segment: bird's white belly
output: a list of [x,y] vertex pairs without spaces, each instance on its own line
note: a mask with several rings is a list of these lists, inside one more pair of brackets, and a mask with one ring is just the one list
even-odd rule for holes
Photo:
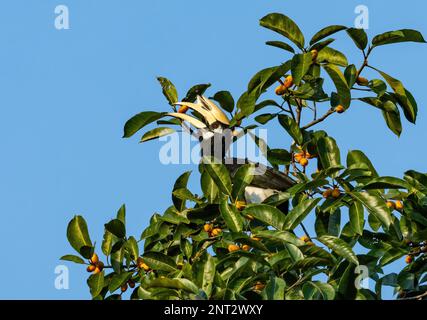
[[261,203],[266,199],[277,192],[276,190],[272,189],[266,189],[250,186],[249,186],[245,188],[245,198],[247,203]]

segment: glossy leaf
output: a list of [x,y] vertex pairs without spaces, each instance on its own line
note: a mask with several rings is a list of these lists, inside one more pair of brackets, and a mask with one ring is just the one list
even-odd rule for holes
[[294,43],[301,49],[303,49],[305,40],[303,35],[301,31],[294,21],[288,17],[282,14],[276,13],[272,13],[267,15],[260,20],[260,25],[264,27],[274,31],[284,36],[290,40]]
[[83,249],[92,247],[92,243],[90,239],[86,222],[83,217],[78,215],[73,218],[69,223],[67,229],[67,238],[70,244],[75,250],[81,254],[86,258],[90,258],[90,253]]
[[166,127],[159,127],[145,133],[142,137],[140,142],[144,142],[168,135],[174,133],[175,131],[174,129]]
[[355,264],[358,265],[359,263],[357,258],[355,254],[351,248],[346,242],[339,238],[333,236],[325,235],[320,237],[317,239],[330,249],[340,256],[344,258],[350,262]]
[[323,28],[314,35],[310,41],[310,45],[312,45],[320,40],[325,38],[339,31],[347,29],[348,28],[342,25],[333,25]]

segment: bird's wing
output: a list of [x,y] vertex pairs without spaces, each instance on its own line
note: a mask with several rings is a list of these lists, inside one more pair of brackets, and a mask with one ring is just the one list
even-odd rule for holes
[[205,109],[209,111],[211,115],[215,117],[216,120],[228,126],[230,123],[228,118],[223,111],[210,100],[207,98],[203,96],[197,96],[197,101],[202,104]]
[[202,115],[204,119],[208,122],[209,125],[211,125],[217,121],[215,117],[211,113],[210,111],[205,109],[202,104],[198,104],[187,102],[178,102],[174,105],[186,106],[196,111]]
[[181,119],[188,122],[196,128],[201,129],[206,128],[206,125],[202,122],[197,119],[185,114],[181,113],[169,113],[166,115]]

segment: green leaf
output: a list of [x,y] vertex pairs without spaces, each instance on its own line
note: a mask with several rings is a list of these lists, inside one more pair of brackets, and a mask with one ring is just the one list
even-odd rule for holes
[[357,258],[355,254],[351,248],[346,242],[339,238],[332,236],[326,235],[321,236],[317,239],[330,249],[340,256],[344,258],[350,262],[355,264],[358,265],[359,263]]
[[374,37],[372,41],[372,44],[374,47],[389,44],[403,42],[417,42],[426,43],[421,33],[415,30],[409,29],[400,29],[402,30],[391,31],[380,34]]
[[361,202],[369,212],[369,213],[373,215],[380,221],[383,226],[386,231],[392,223],[392,217],[390,211],[387,207],[385,202],[378,194],[370,192],[351,192],[350,195],[355,199]]
[[192,293],[197,294],[199,291],[198,287],[191,281],[187,279],[181,278],[176,278],[172,279],[166,278],[159,278],[155,279],[146,281],[146,288],[168,288],[180,290],[184,290]]
[[227,227],[233,232],[241,232],[243,228],[243,222],[244,222],[242,217],[238,210],[233,206],[230,206],[227,201],[229,199],[225,198],[221,200],[220,207],[220,211],[225,223],[226,223]]
[[90,289],[90,294],[91,292],[92,297],[94,297],[98,296],[101,292],[104,286],[104,272],[99,272],[101,273],[93,274],[88,278],[87,283]]
[[177,101],[178,103],[178,94],[176,89],[172,82],[166,78],[162,77],[158,77],[157,79],[161,85],[163,94],[166,98],[171,106],[173,106]]
[[400,81],[381,71],[372,67],[374,69],[380,73],[382,77],[383,77],[393,90],[395,94],[397,101],[402,108],[404,112],[405,116],[410,123],[415,123],[417,115],[418,109],[416,102],[411,94],[405,89],[403,85]]
[[90,239],[86,222],[82,216],[76,215],[69,223],[67,229],[67,238],[71,246],[85,258],[90,258],[90,253],[86,248],[92,248],[92,243]]
[[60,260],[69,261],[79,264],[85,264],[85,262],[81,257],[74,255],[65,255],[61,257]]
[[316,206],[320,201],[322,199],[318,198],[316,199],[307,199],[301,202],[289,212],[285,219],[283,227],[284,230],[292,230],[296,228],[304,219]]
[[245,188],[252,182],[254,175],[254,170],[255,168],[253,164],[246,164],[239,167],[234,174],[233,179],[232,195],[233,199],[239,199],[243,198],[245,190]]
[[305,299],[310,300],[317,300],[320,298],[323,300],[334,300],[335,296],[335,291],[333,287],[329,284],[327,283],[323,283],[319,281],[309,281],[304,283],[302,290],[303,290]]
[[372,174],[372,176],[376,177],[379,175],[378,174],[372,163],[369,159],[362,151],[358,150],[352,150],[347,154],[347,158],[346,163],[347,167],[352,167],[353,165],[364,164],[369,168]]
[[158,120],[166,115],[166,113],[161,113],[150,111],[146,111],[138,114],[134,116],[126,122],[125,126],[124,127],[124,133],[123,138],[127,138],[132,136],[141,129],[147,125]]
[[140,142],[144,142],[168,135],[174,133],[175,131],[174,129],[166,127],[159,127],[145,133],[142,137],[140,141]]
[[303,136],[301,131],[299,127],[295,121],[290,117],[286,115],[281,114],[278,116],[279,122],[281,125],[295,141],[297,144],[301,145],[303,142]]
[[274,31],[282,35],[290,40],[297,45],[300,49],[304,49],[304,41],[305,43],[304,37],[301,31],[295,22],[288,17],[282,14],[276,13],[272,13],[267,15],[260,20],[260,25],[264,27]]
[[152,269],[157,271],[161,271],[172,272],[177,270],[177,266],[172,258],[168,256],[158,252],[146,252],[143,256],[144,262]]
[[209,203],[213,203],[218,196],[219,192],[219,190],[214,181],[210,176],[208,172],[204,171],[201,175],[201,186],[204,196],[208,199]]
[[363,234],[364,222],[364,209],[362,203],[358,201],[354,201],[350,207],[349,212],[350,225],[353,231],[357,234],[361,235]]
[[283,212],[276,208],[265,204],[250,204],[244,209],[243,214],[252,216],[256,219],[262,222],[279,230],[283,230],[283,227],[286,220],[285,219],[286,217]]
[[136,240],[132,235],[127,241],[126,244],[126,246],[133,260],[136,260],[139,256],[139,251],[138,244]]
[[262,114],[255,117],[255,121],[256,121],[261,124],[265,124],[269,122],[269,121],[273,119],[277,116],[276,114],[266,113],[267,114]]
[[231,113],[233,111],[235,103],[234,99],[229,91],[220,91],[216,93],[215,94],[211,99],[212,99],[218,102],[223,109]]
[[345,69],[344,74],[346,80],[349,88],[353,87],[357,79],[357,70],[354,64],[351,64]]
[[362,188],[366,190],[373,189],[405,189],[410,190],[413,188],[412,187],[409,183],[402,179],[394,177],[386,176],[384,177],[378,177],[371,180],[362,187]]
[[186,95],[182,101],[185,102],[189,102],[194,103],[197,98],[198,95],[203,95],[205,92],[211,85],[210,83],[206,84],[199,84],[195,85],[189,89]]
[[293,53],[295,53],[295,51],[291,46],[286,43],[279,41],[267,41],[266,44],[270,46],[276,47],[290,52]]
[[206,294],[209,298],[211,295],[213,286],[215,278],[216,266],[214,258],[210,254],[206,254],[204,258],[193,265],[193,269],[197,283]]
[[241,118],[249,116],[254,112],[255,108],[256,101],[258,97],[256,92],[250,92],[252,93],[244,92],[240,97],[237,103],[238,114],[239,118]]
[[347,33],[354,42],[356,45],[360,50],[364,50],[366,47],[368,43],[368,38],[366,32],[363,30],[365,29],[357,28],[350,28],[346,30]]
[[337,66],[332,64],[327,64],[329,65],[324,65],[323,67],[326,71],[334,83],[341,101],[342,106],[346,109],[350,106],[351,98],[350,89],[344,76],[342,72]]
[[317,61],[317,62],[322,63],[324,62],[333,64],[335,65],[344,66],[344,67],[348,65],[348,63],[347,59],[345,55],[339,51],[329,47],[325,47],[318,52]]
[[110,232],[106,230],[105,230],[101,247],[103,253],[107,256],[109,256],[110,255],[113,244],[113,243],[115,236]]
[[[331,137],[323,137],[318,140],[317,145],[318,152],[319,158],[324,169],[333,167],[340,166],[341,162],[340,157],[340,151],[335,140]],[[331,176],[335,176],[339,173],[337,172]]]
[[[188,183],[189,178],[191,174],[191,171],[186,171],[188,172],[185,172],[179,177],[178,178],[174,184],[173,191],[175,191],[179,189],[186,188]],[[172,200],[175,207],[178,211],[180,211],[184,210],[185,206],[185,201],[182,200],[173,195],[173,192],[172,195]]]
[[290,60],[280,65],[263,69],[255,74],[251,79],[248,84],[248,93],[257,97],[275,83],[282,77],[290,70],[292,65],[292,61]]
[[126,224],[126,207],[124,203],[119,209],[117,212],[117,216],[116,216],[118,220],[119,220],[124,224]]
[[189,200],[198,203],[202,201],[199,199],[194,195],[193,195],[191,191],[186,188],[181,188],[179,189],[175,189],[177,190],[173,191],[173,196],[174,196],[179,199],[184,200]]
[[286,282],[281,278],[273,276],[271,276],[264,290],[265,298],[267,300],[283,300],[285,299],[284,294],[285,294]]
[[110,232],[114,235],[119,238],[124,238],[126,234],[126,231],[125,226],[121,220],[117,219],[113,219],[105,225],[105,229]]
[[292,58],[291,69],[292,73],[293,81],[297,86],[299,86],[302,79],[308,71],[310,67],[312,64],[312,55],[310,52],[303,54],[298,54],[294,55],[293,60]]
[[339,31],[347,29],[347,27],[340,25],[332,25],[322,29],[315,34],[310,41],[310,45],[312,45],[320,40],[325,38]]
[[267,158],[269,162],[273,165],[283,165],[290,164],[290,163],[292,159],[291,155],[287,150],[281,149],[270,149],[267,153]]
[[115,291],[128,281],[132,276],[132,272],[125,272],[118,274],[114,274],[111,278],[108,285],[109,292],[112,293]]
[[218,162],[214,159],[207,157],[203,157],[203,168],[207,171],[218,187],[224,194],[231,196],[232,194],[232,186],[231,179],[229,173],[227,169],[223,164]]
[[285,247],[293,263],[295,263],[304,259],[304,255],[302,252],[296,245],[288,243],[285,243]]

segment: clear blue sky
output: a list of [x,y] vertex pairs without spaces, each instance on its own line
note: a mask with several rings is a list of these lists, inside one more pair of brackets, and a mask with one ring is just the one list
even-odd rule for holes
[[[182,94],[194,83],[212,82],[213,86],[209,93],[227,89],[237,97],[243,92],[250,77],[261,68],[277,64],[288,58],[281,50],[265,46],[264,41],[280,39],[272,33],[258,26],[258,19],[270,12],[282,12],[293,18],[309,36],[322,27],[332,24],[353,25],[355,5],[366,4],[370,11],[370,35],[405,27],[419,29],[427,36],[426,1],[407,1],[402,5],[389,1],[242,1],[158,1],[44,0],[40,1],[4,0],[0,2],[0,133],[2,150],[0,160],[0,192],[2,219],[0,237],[2,252],[0,298],[51,299],[90,298],[85,281],[87,274],[81,266],[64,263],[70,266],[70,290],[54,289],[54,270],[63,254],[72,253],[65,236],[66,225],[74,214],[83,214],[87,220],[93,240],[102,241],[103,223],[114,216],[121,203],[126,203],[128,210],[128,231],[138,236],[154,212],[162,212],[170,203],[170,190],[178,174],[197,166],[163,166],[158,161],[159,141],[140,145],[137,139],[121,140],[123,124],[129,117],[143,110],[168,110],[155,77],[161,75],[172,79]],[[380,48],[374,52],[371,64],[399,77],[419,101],[418,126],[404,124],[404,131],[400,140],[387,131],[381,115],[378,111],[361,104],[355,104],[350,111],[331,120],[325,125],[341,146],[343,153],[351,149],[363,149],[383,175],[399,175],[411,168],[426,172],[424,142],[427,137],[427,118],[425,81],[427,46],[418,44],[397,44],[387,48]],[[54,8],[60,4],[68,5],[70,12],[70,30],[57,31],[54,27]],[[353,44],[341,34],[336,46],[350,53],[349,58],[360,64],[360,58]],[[272,130],[268,141],[274,148],[283,145],[279,135]],[[191,181],[193,186],[199,185],[196,171]]]

